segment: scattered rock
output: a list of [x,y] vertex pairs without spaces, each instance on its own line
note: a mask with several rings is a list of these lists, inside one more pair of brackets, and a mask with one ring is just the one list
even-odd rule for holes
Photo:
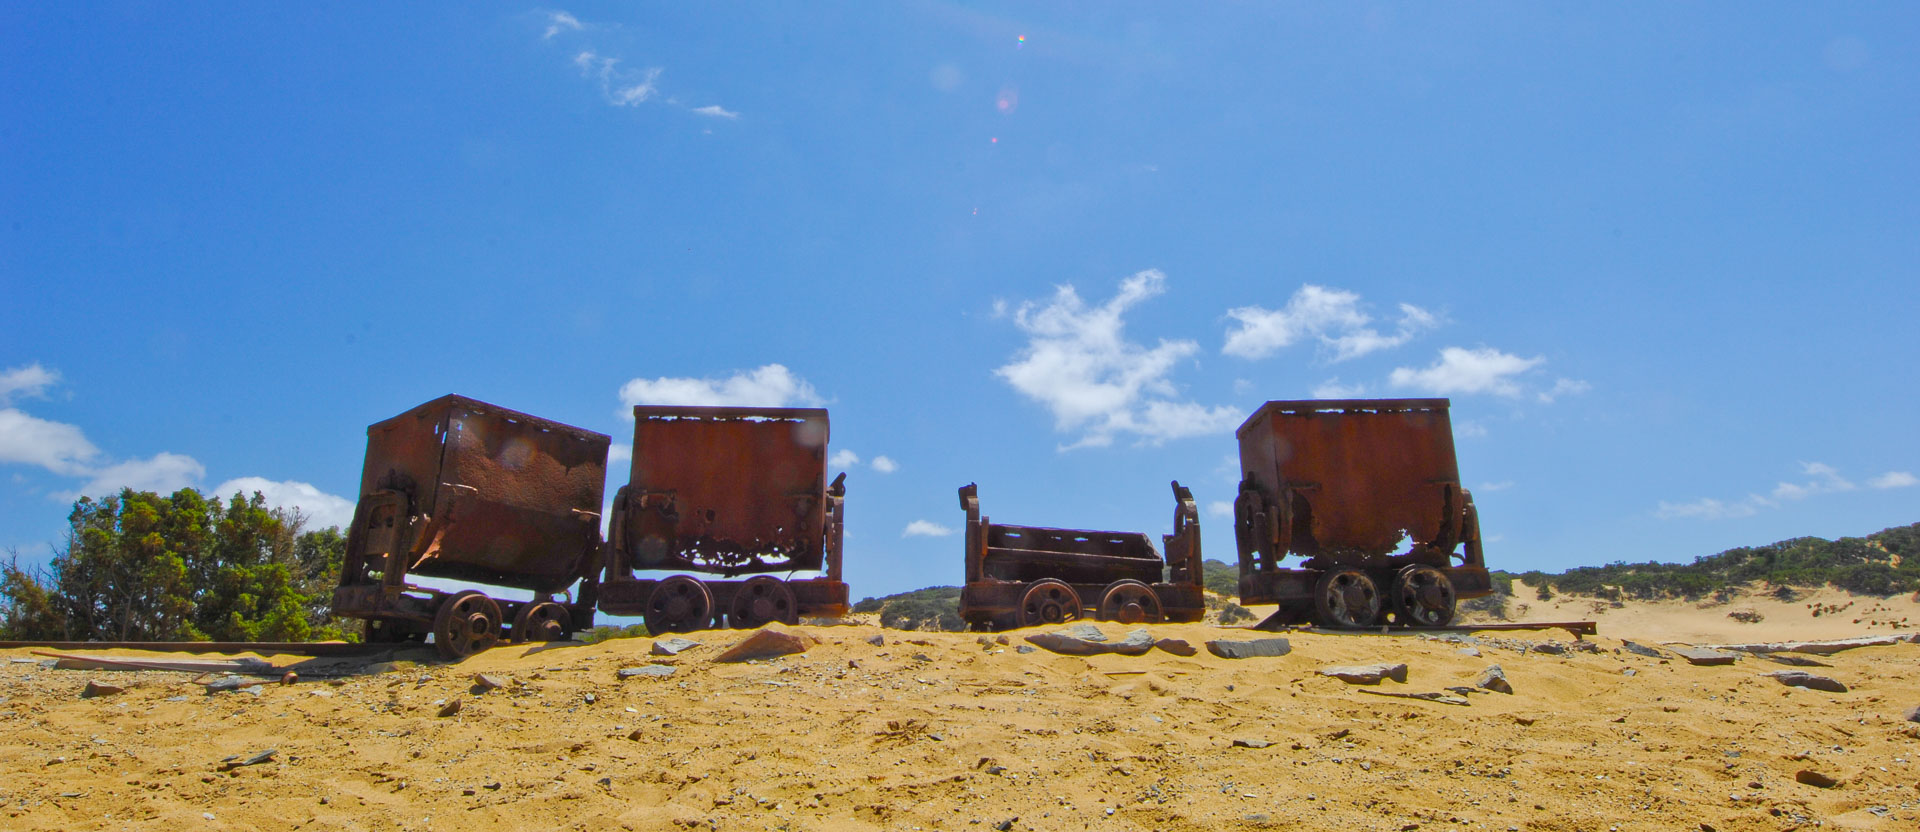
[[1029,635],[1024,638],[1027,642],[1050,651],[1067,655],[1084,656],[1098,655],[1110,652],[1110,646],[1057,632]]
[[803,634],[787,632],[768,628],[759,630],[731,647],[713,659],[718,663],[726,663],[777,657],[806,651],[816,640]]
[[591,692],[583,694],[583,702],[590,705],[597,703],[597,696]]
[[1006,635],[1002,634],[995,637],[994,642],[1003,646],[1010,644],[1010,638]]
[[1036,652],[1036,648],[1030,645],[1024,644],[1016,646],[1016,652],[1020,654],[1027,654]]
[[654,641],[649,651],[651,655],[662,656],[675,656],[685,651],[695,647],[701,646],[702,643],[679,637],[673,637]]
[[1766,653],[1759,656],[1773,662],[1790,666],[1807,667],[1830,667],[1831,665],[1803,656],[1787,654]]
[[81,694],[82,698],[91,698],[114,695],[124,692],[124,687],[109,684],[97,681],[89,680]]
[[1014,824],[1018,819],[1018,816],[993,823],[993,828],[999,832],[1007,832],[1013,828]]
[[1621,671],[1624,676],[1632,677],[1637,675],[1637,670],[1633,668],[1625,668]]
[[867,643],[873,646],[884,646],[885,642],[884,636],[880,634],[876,634],[866,639]]
[[1143,655],[1154,648],[1156,641],[1147,629],[1137,629],[1130,632],[1119,641],[1112,644],[1109,652],[1132,656]]
[[1209,652],[1216,656],[1227,659],[1239,659],[1259,657],[1277,657],[1286,655],[1291,652],[1291,646],[1287,638],[1266,638],[1243,641],[1223,640],[1210,640],[1204,643]]
[[1081,621],[1054,632],[1058,634],[1093,642],[1105,642],[1108,638],[1093,623]]
[[618,678],[627,679],[643,677],[665,677],[673,675],[676,671],[676,667],[670,665],[652,664],[647,666],[623,668],[618,671]]
[[261,764],[270,761],[278,750],[271,748],[243,758],[238,755],[230,756],[221,761],[220,771],[227,771],[237,768]]
[[506,681],[496,676],[482,673],[475,675],[472,693],[482,694],[506,686]]
[[1408,668],[1403,662],[1399,664],[1379,664],[1355,666],[1338,666],[1323,668],[1316,672],[1320,675],[1339,679],[1349,684],[1360,684],[1373,685],[1389,678],[1401,683],[1406,683]]
[[1513,689],[1499,664],[1489,666],[1479,674],[1474,683],[1475,687],[1494,691],[1506,694],[1513,694]]
[[1629,652],[1634,654],[1652,658],[1663,658],[1666,656],[1660,650],[1630,641],[1622,641],[1622,647]]
[[1796,772],[1794,778],[1797,782],[1807,785],[1825,789],[1835,788],[1840,785],[1841,781],[1828,775],[1815,771],[1802,769]]
[[1761,675],[1772,677],[1784,685],[1837,693],[1848,692],[1846,685],[1832,678],[1816,675],[1803,671],[1777,671]]
[[1730,665],[1735,663],[1737,657],[1732,654],[1704,648],[1680,646],[1669,648],[1675,653],[1687,660],[1690,664],[1700,666],[1707,666]]
[[1903,717],[1906,721],[1911,722],[1920,723],[1920,705],[1909,709],[1904,713]]
[[1529,652],[1545,653],[1551,655],[1565,655],[1568,651],[1567,646],[1558,642],[1547,641],[1533,644]]
[[1261,749],[1269,747],[1272,744],[1267,740],[1255,738],[1237,738],[1231,741],[1233,747],[1256,749]]
[[456,697],[449,700],[440,709],[436,715],[443,718],[453,716],[457,714],[462,710],[463,702],[461,698]]
[[1196,655],[1199,650],[1183,639],[1162,638],[1155,642],[1155,648],[1179,656],[1188,657]]
[[1469,657],[1480,657],[1482,654],[1478,648],[1471,646],[1458,648],[1457,653]]
[[206,692],[210,695],[216,693],[238,691],[249,683],[243,678],[236,676],[225,676],[205,685]]

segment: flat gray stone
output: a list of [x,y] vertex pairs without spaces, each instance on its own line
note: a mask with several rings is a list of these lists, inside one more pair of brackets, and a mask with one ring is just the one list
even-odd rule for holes
[[1156,641],[1147,629],[1137,629],[1128,633],[1120,640],[1109,645],[1109,652],[1132,656],[1143,655],[1154,648]]
[[1251,738],[1237,738],[1231,741],[1233,747],[1256,749],[1268,748],[1272,742],[1263,739]]
[[1104,642],[1108,639],[1093,623],[1081,621],[1059,630],[1053,632],[1056,634],[1092,642]]
[[1706,666],[1733,665],[1737,659],[1735,655],[1705,648],[1689,647],[1671,647],[1670,649],[1693,665]]
[[87,683],[81,694],[82,698],[92,698],[115,695],[124,692],[124,687],[91,680]]
[[1568,652],[1568,648],[1564,644],[1549,641],[1535,644],[1529,648],[1529,652],[1534,652],[1543,653],[1551,655],[1564,655]]
[[1479,674],[1474,683],[1475,687],[1507,694],[1513,694],[1512,686],[1499,665],[1495,664],[1488,667]]
[[880,634],[876,634],[866,639],[867,643],[874,646],[884,646],[885,642],[884,636]]
[[1451,694],[1438,692],[1419,692],[1415,693],[1391,691],[1369,690],[1362,689],[1362,693],[1434,702],[1444,704],[1466,706],[1471,704],[1469,700],[1463,697]]
[[1761,675],[1774,678],[1783,685],[1844,694],[1849,689],[1843,683],[1831,678],[1795,670],[1797,671],[1777,671]]
[[1025,637],[1026,641],[1034,645],[1052,652],[1068,655],[1083,656],[1101,655],[1110,651],[1110,646],[1063,634],[1058,632],[1033,634]]
[[1803,656],[1790,654],[1762,653],[1760,657],[1773,662],[1790,666],[1805,667],[1830,667],[1831,665]]
[[1036,652],[1036,648],[1027,644],[1023,644],[1015,646],[1016,653],[1025,654]]
[[652,643],[649,651],[651,655],[662,656],[674,656],[700,645],[702,643],[679,637],[672,637],[665,639],[657,640]]
[[1198,650],[1188,642],[1181,639],[1163,638],[1156,641],[1154,646],[1158,649],[1178,656],[1189,657],[1197,654]]
[[506,681],[499,677],[484,673],[475,675],[473,689],[477,693],[482,693],[501,688],[506,686]]
[[1721,649],[1755,653],[1786,652],[1809,653],[1819,655],[1828,655],[1850,649],[1872,646],[1880,646],[1903,643],[1920,643],[1920,633],[1904,633],[1867,636],[1835,640],[1713,645]]
[[1469,646],[1456,649],[1458,654],[1470,657],[1480,657],[1482,654],[1478,647]]
[[676,667],[669,665],[652,664],[640,667],[621,668],[618,672],[618,678],[627,679],[645,677],[665,677],[673,675],[676,671]]
[[1229,659],[1240,659],[1260,657],[1275,657],[1287,655],[1291,652],[1290,642],[1284,638],[1265,638],[1250,640],[1210,640],[1204,643],[1209,652],[1218,657]]
[[1349,684],[1378,684],[1385,679],[1391,679],[1404,684],[1407,679],[1408,667],[1405,663],[1387,664],[1378,664],[1354,666],[1337,666],[1322,668],[1316,672],[1323,676],[1337,678]]
[[1623,649],[1634,654],[1652,658],[1665,658],[1665,654],[1658,649],[1639,644],[1632,641],[1623,641],[1622,644]]

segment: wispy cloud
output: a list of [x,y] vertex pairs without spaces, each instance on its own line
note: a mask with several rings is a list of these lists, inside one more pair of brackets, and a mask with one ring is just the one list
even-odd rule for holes
[[37,363],[9,369],[0,373],[0,406],[9,405],[15,395],[26,397],[44,398],[45,390],[59,381],[60,375],[57,371],[49,370]]
[[1175,399],[1179,394],[1170,377],[1177,363],[1198,353],[1199,347],[1194,341],[1162,339],[1151,349],[1126,339],[1124,317],[1130,308],[1165,291],[1165,276],[1157,270],[1144,270],[1122,281],[1118,294],[1102,305],[1089,307],[1071,285],[1059,286],[1049,302],[1024,302],[1012,313],[1015,325],[1029,336],[1029,343],[995,373],[1021,394],[1049,408],[1058,432],[1080,432],[1080,440],[1061,449],[1110,445],[1116,436],[1130,434],[1149,444],[1225,431],[1239,422],[1240,414],[1229,406],[1210,407]]
[[[1784,503],[1803,500],[1816,496],[1855,491],[1859,487],[1844,476],[1833,466],[1819,462],[1803,462],[1800,467],[1807,479],[1796,482],[1781,481],[1765,496],[1755,493],[1738,500],[1704,498],[1684,503],[1659,502],[1654,515],[1663,519],[1686,518],[1717,519],[1750,517],[1764,510],[1780,508]],[[1887,489],[1920,485],[1920,480],[1907,471],[1889,471],[1867,481],[1870,488]]]
[[547,13],[549,23],[543,35],[543,40],[551,40],[564,32],[571,31],[580,31],[583,27],[580,21],[571,14],[565,11],[554,10]]
[[1228,501],[1213,501],[1208,504],[1208,512],[1210,516],[1222,518],[1232,518],[1234,515],[1234,507],[1232,503]]
[[737,120],[741,114],[735,111],[730,111],[718,105],[710,105],[703,107],[695,108],[691,111],[700,115],[731,120]]
[[1557,399],[1563,396],[1583,394],[1591,390],[1591,384],[1585,381],[1566,378],[1558,378],[1551,389],[1538,393],[1536,397],[1541,403],[1551,404]]
[[940,524],[925,520],[915,520],[906,525],[901,537],[943,537],[953,535],[957,530]]
[[1366,388],[1364,384],[1343,384],[1338,377],[1327,380],[1314,387],[1311,392],[1312,397],[1318,399],[1347,399],[1360,397],[1365,394]]
[[260,477],[242,477],[221,483],[210,490],[209,496],[227,499],[237,494],[247,497],[258,491],[269,506],[298,509],[305,518],[308,531],[334,527],[346,528],[351,525],[355,505],[352,500],[324,492],[309,483],[294,481],[275,481]]
[[1483,493],[1489,493],[1507,490],[1513,487],[1515,483],[1509,479],[1503,481],[1483,483],[1472,490]]
[[1258,306],[1237,307],[1226,313],[1236,322],[1227,334],[1222,353],[1249,359],[1263,358],[1306,338],[1315,338],[1334,363],[1402,345],[1421,332],[1438,326],[1438,317],[1427,310],[1405,303],[1399,305],[1401,314],[1391,335],[1378,332],[1358,293],[1308,284],[1297,290],[1282,309],[1272,310]]
[[1423,369],[1397,368],[1390,373],[1389,382],[1396,387],[1413,388],[1438,395],[1467,394],[1491,394],[1506,397],[1519,397],[1523,391],[1515,378],[1545,363],[1545,357],[1524,358],[1491,348],[1468,349],[1457,347],[1442,348],[1438,361]]
[[[624,384],[618,392],[619,400],[629,408],[635,405],[731,406],[774,407],[818,405],[822,400],[810,384],[781,364],[769,364],[750,371],[741,371],[724,378],[661,377],[653,379],[635,378]],[[632,418],[631,410],[622,410],[626,419]]]
[[870,464],[873,469],[878,472],[884,474],[891,474],[898,470],[898,464],[885,455],[874,457]]
[[829,459],[830,466],[843,469],[859,464],[860,458],[857,453],[849,449],[842,449],[835,452]]
[[613,106],[632,106],[645,102],[656,94],[655,82],[663,70],[657,67],[640,70],[621,69],[621,59],[604,57],[591,50],[584,50],[576,55],[573,62],[585,78],[597,79],[604,99]]
[[123,488],[167,494],[179,489],[195,485],[205,476],[205,467],[192,457],[168,452],[161,452],[147,459],[130,460],[101,468],[90,473],[90,479],[75,492],[55,495],[66,501],[80,495],[98,497],[116,494]]
[[59,475],[80,476],[88,473],[93,463],[100,455],[99,449],[85,437],[84,432],[77,426],[41,419],[12,408],[0,409],[0,463],[18,463],[38,466]]

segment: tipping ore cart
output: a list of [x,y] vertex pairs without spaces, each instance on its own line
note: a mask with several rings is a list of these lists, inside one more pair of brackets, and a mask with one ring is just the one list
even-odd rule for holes
[[[610,437],[450,394],[369,427],[360,496],[349,533],[340,583],[333,594],[333,614],[364,619],[367,642],[422,640],[430,633],[441,655],[452,660],[483,650],[504,638],[515,642],[559,640],[592,625],[600,545],[599,520]],[[530,590],[532,601],[502,600],[476,590],[449,592],[407,583],[414,575]],[[553,600],[578,582],[578,597]]]
[[[1476,509],[1458,474],[1447,399],[1268,401],[1237,430],[1243,478],[1234,510],[1242,605],[1279,604],[1279,611],[1262,626],[1308,621],[1324,626],[1354,628],[1388,624],[1417,627],[1445,626],[1453,619],[1457,601],[1491,594],[1490,576],[1484,564]],[[1300,568],[1280,569],[1280,561],[1290,553],[1306,558]],[[1397,552],[1405,539],[1409,550]]]
[[1176,481],[1171,484],[1176,501],[1173,535],[1163,535],[1164,561],[1145,533],[1062,529],[992,523],[980,513],[976,483],[959,488],[960,503],[967,516],[964,540],[966,578],[958,611],[972,628],[993,630],[1055,623],[1088,616],[1123,622],[1198,621],[1204,614],[1202,556],[1197,510],[1191,492]]
[[[841,580],[844,474],[829,485],[825,482],[829,419],[825,409],[636,406],[630,482],[615,493],[598,604],[608,614],[642,616],[652,632],[687,632],[725,624],[737,628],[758,627],[774,620],[794,624],[803,616],[844,616],[848,610],[848,586]],[[825,569],[822,577],[794,580],[759,574],[742,581],[704,579],[680,573],[660,580],[635,578],[635,569],[732,575]]]

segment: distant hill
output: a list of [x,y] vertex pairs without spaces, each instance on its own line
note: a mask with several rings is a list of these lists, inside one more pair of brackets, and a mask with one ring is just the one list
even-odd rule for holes
[[[1462,603],[1462,610],[1503,618],[1517,578],[1541,593],[1543,600],[1556,592],[1610,600],[1727,597],[1735,587],[1759,581],[1788,590],[1831,585],[1861,595],[1885,596],[1920,591],[1920,523],[1886,529],[1864,537],[1845,537],[1831,541],[1816,537],[1801,537],[1762,546],[1731,549],[1684,564],[1615,562],[1604,566],[1575,568],[1561,573],[1493,571],[1495,595]],[[866,598],[853,607],[857,613],[879,613],[882,625],[894,629],[961,630],[965,626],[958,614],[959,586],[936,586],[894,595]],[[1203,562],[1206,589],[1229,600],[1237,600],[1238,574],[1236,565],[1209,558]]]

